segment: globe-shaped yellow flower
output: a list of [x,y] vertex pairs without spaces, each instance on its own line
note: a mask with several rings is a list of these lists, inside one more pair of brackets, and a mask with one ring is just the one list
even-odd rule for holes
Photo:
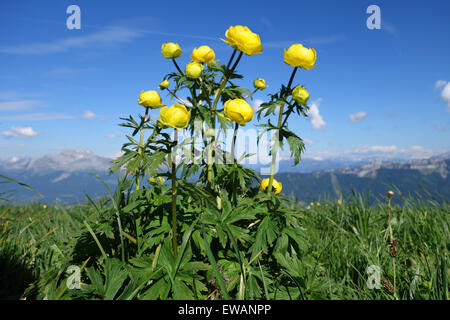
[[317,56],[316,52],[314,48],[309,49],[305,47],[301,44],[293,44],[288,50],[284,50],[284,59],[285,63],[295,67],[300,67],[309,70],[316,66],[315,64]]
[[181,56],[182,54],[182,52],[180,46],[176,43],[168,42],[170,43],[166,43],[162,44],[161,51],[165,58],[170,59],[175,59]]
[[229,27],[225,34],[227,40],[222,40],[235,49],[243,52],[248,55],[253,55],[261,53],[263,48],[261,44],[261,40],[258,34],[252,32],[249,28],[245,26],[238,25]]
[[185,73],[187,77],[193,79],[197,79],[201,74],[204,68],[204,66],[200,63],[196,62],[192,62],[187,64],[185,69]]
[[196,62],[202,63],[209,62],[213,61],[215,58],[215,53],[209,46],[203,45],[205,46],[200,46],[199,48],[195,48],[190,56],[193,61]]
[[[273,179],[272,186],[273,189],[275,194],[279,194],[281,192],[282,188],[282,183],[278,182],[277,180]],[[268,187],[270,178],[266,178],[261,181],[260,188],[264,193]]]
[[300,104],[302,104],[306,103],[309,99],[310,96],[308,91],[304,88],[300,86],[296,86],[293,90],[292,92],[292,96],[295,101]]
[[253,119],[254,111],[252,107],[243,99],[232,99],[234,100],[229,100],[225,102],[224,107],[224,113],[225,117],[233,121],[237,122],[240,126],[245,126],[245,124]]
[[138,100],[138,104],[145,107],[155,109],[155,108],[159,108],[165,106],[161,103],[161,99],[158,93],[158,92],[152,90],[150,91],[142,91],[140,95]]
[[159,84],[158,88],[161,90],[163,90],[169,87],[170,83],[170,81],[168,80],[164,80]]
[[186,107],[180,104],[176,104],[170,107],[164,107],[160,109],[160,116],[157,121],[162,128],[166,128],[170,127],[172,128],[183,129],[187,127],[189,123],[191,116],[191,111],[187,111]]
[[256,89],[263,90],[267,88],[265,87],[267,87],[264,79],[260,78],[254,80],[253,84]]

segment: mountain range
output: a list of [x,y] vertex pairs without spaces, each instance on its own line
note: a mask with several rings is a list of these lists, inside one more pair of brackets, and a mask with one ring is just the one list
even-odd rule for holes
[[[347,158],[322,160],[306,158],[302,160],[298,166],[293,166],[292,161],[280,161],[279,171],[276,175],[276,179],[283,183],[283,192],[289,196],[294,196],[297,200],[306,202],[315,201],[326,197],[335,198],[351,196],[353,190],[360,192],[369,192],[376,198],[382,197],[389,189],[395,189],[404,194],[424,194],[441,199],[450,200],[450,185],[449,181],[450,159],[450,152],[426,159],[403,161],[392,161],[361,159],[353,160]],[[108,186],[114,188],[116,177],[107,173],[113,158],[103,157],[87,150],[65,150],[57,154],[49,154],[36,158],[22,158],[14,157],[7,159],[0,159],[0,174],[17,180],[27,184],[41,193],[41,198],[31,191],[9,183],[0,183],[0,195],[14,201],[25,201],[36,200],[46,202],[57,200],[62,203],[74,203],[86,200],[85,192],[92,198],[100,197],[107,194],[105,186],[91,174],[96,175],[106,182]],[[261,166],[253,165],[247,165],[258,172]]]

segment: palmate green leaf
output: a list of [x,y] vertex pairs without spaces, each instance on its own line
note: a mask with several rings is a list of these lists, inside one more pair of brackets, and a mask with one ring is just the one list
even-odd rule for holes
[[294,157],[294,161],[295,165],[297,165],[301,159],[301,155],[305,148],[305,146],[303,140],[296,135],[296,134],[289,130],[285,128],[284,128],[280,130],[280,140],[282,141],[283,138],[285,138],[288,144],[290,149],[291,157]]
[[265,216],[259,224],[257,232],[255,236],[255,241],[251,248],[251,257],[255,256],[262,249],[264,253],[268,253],[268,247],[275,241],[277,237],[279,232],[277,224],[269,217],[271,216]]
[[105,291],[104,300],[111,300],[115,297],[122,286],[123,282],[125,281],[128,276],[128,273],[124,267],[123,263],[116,259],[109,259],[106,261],[105,274]]

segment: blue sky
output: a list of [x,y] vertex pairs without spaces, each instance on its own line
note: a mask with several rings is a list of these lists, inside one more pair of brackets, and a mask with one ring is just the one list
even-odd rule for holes
[[[178,61],[182,67],[191,60],[189,56],[195,46],[208,45],[214,49],[218,60],[226,62],[232,52],[231,48],[220,40],[229,26],[242,24],[261,35],[263,54],[243,57],[237,71],[246,76],[239,84],[250,89],[254,79],[260,77],[265,79],[270,88],[256,94],[252,104],[267,100],[267,93],[273,93],[288,81],[292,68],[283,62],[283,50],[296,42],[315,48],[318,55],[316,69],[298,71],[294,84],[304,84],[311,95],[310,103],[315,111],[310,118],[292,118],[288,125],[307,142],[306,157],[327,158],[341,155],[364,156],[376,153],[412,157],[428,156],[450,150],[450,43],[447,38],[450,31],[450,3],[446,1],[294,1],[272,2],[250,1],[191,1],[175,2],[153,1],[22,1],[2,0],[0,7],[0,159],[15,156],[37,156],[65,149],[89,149],[100,155],[110,156],[119,152],[127,130],[118,126],[119,118],[144,111],[136,102],[141,90],[155,90],[165,74],[173,71],[173,65],[159,53],[163,42],[178,42],[184,52]],[[81,8],[81,30],[68,30],[66,26],[66,8],[73,3]],[[368,30],[366,8],[373,3],[381,8],[381,30]],[[163,103],[172,104],[163,92]]]

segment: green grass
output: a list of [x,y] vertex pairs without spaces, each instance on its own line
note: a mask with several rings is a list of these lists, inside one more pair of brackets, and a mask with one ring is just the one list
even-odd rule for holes
[[[289,254],[277,257],[281,267],[276,271],[280,276],[274,277],[269,267],[247,262],[248,268],[236,267],[247,275],[255,275],[249,278],[244,289],[250,291],[259,281],[264,289],[260,297],[240,292],[234,297],[283,299],[448,299],[449,231],[449,205],[422,199],[405,199],[402,205],[392,207],[392,224],[394,237],[400,241],[396,262],[397,292],[395,297],[382,287],[378,289],[369,289],[366,283],[369,276],[366,269],[372,265],[380,267],[382,279],[393,282],[392,258],[387,251],[388,228],[385,204],[380,203],[376,206],[369,206],[363,196],[355,196],[351,202],[335,203],[321,203],[320,207],[304,208],[291,201],[284,204],[289,213],[295,215],[300,221],[301,246]],[[125,237],[126,263],[121,263],[123,246],[117,234],[117,221],[106,198],[100,202],[70,207],[55,205],[44,206],[40,203],[17,205],[5,203],[0,208],[0,299],[18,299],[24,296],[28,299],[142,299],[155,297],[155,292],[160,292],[159,297],[168,297],[165,286],[166,282],[156,281],[149,285],[149,280],[162,268],[171,267],[160,262],[171,258],[170,250],[164,247],[160,251],[152,250],[148,255],[140,254],[145,248],[134,249],[133,237]],[[192,261],[193,254],[186,241],[191,237],[192,230],[186,230],[183,246],[183,255],[176,262],[176,270],[171,271],[167,281],[171,281],[174,291],[172,298],[184,297],[185,285],[177,284],[175,277],[182,277],[186,283],[191,283],[197,295],[191,298],[203,299],[225,285],[223,276],[217,277],[214,285],[207,281],[207,272],[220,273],[217,267],[224,269],[223,275],[233,266],[224,261],[219,265],[214,261]],[[65,287],[66,271],[70,265],[81,266],[82,290],[70,290]],[[208,248],[207,256],[213,256],[214,248]],[[197,277],[203,273],[205,277]]]

